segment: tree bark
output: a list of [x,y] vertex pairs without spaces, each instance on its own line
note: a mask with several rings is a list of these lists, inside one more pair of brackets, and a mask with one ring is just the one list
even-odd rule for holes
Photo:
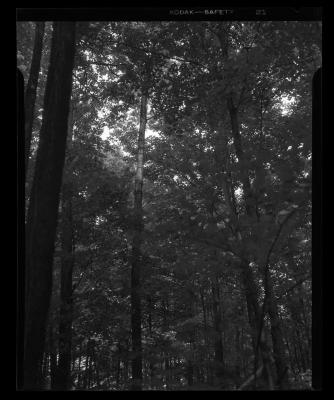
[[[259,304],[259,297],[257,291],[256,283],[249,263],[247,257],[241,256],[242,260],[241,265],[243,286],[244,286],[250,325],[252,329],[253,343],[256,347],[258,342],[260,355],[264,366],[263,370],[266,375],[266,378],[269,388],[272,389],[272,375],[270,369],[269,353],[265,341],[261,332],[264,315],[261,315]],[[240,167],[240,178],[242,185],[246,214],[251,220],[256,214],[255,203],[249,177],[249,171],[243,148],[241,139],[238,115],[238,108],[233,102],[233,93],[229,92],[226,101],[227,108],[230,118],[232,136],[236,154],[238,158],[238,163]],[[223,30],[215,32],[220,44],[222,50],[223,58],[227,61],[229,57],[229,33],[230,25],[227,25]],[[241,247],[243,246],[241,233],[236,225],[236,228]],[[255,350],[255,359],[257,359],[257,347]],[[229,198],[228,192],[225,197]],[[232,212],[232,204],[230,206]]]
[[271,281],[270,273],[268,277],[266,288],[267,304],[271,327],[271,332],[273,347],[274,356],[277,374],[277,382],[280,389],[285,390],[289,388],[288,375],[288,364],[286,359],[285,350],[285,346],[283,340],[283,335],[279,318],[278,307],[273,290],[272,279]]
[[[275,355],[275,363],[277,372],[277,376],[280,381],[280,387],[282,389],[287,387],[287,365],[285,361],[284,351],[284,347],[278,315],[277,305],[274,296],[273,290],[270,279],[266,279],[266,298],[269,305],[268,309],[271,322],[271,331],[273,343],[273,348]],[[255,204],[253,199],[253,195],[249,179],[249,171],[246,164],[239,130],[238,113],[237,108],[233,106],[232,97],[229,97],[227,102],[228,108],[230,114],[232,131],[236,153],[238,158],[241,171],[241,179],[243,187],[246,211],[246,214],[251,218],[255,213]],[[258,305],[256,305],[258,296],[255,293],[251,295],[250,293],[254,292],[254,289],[249,288],[248,292],[250,304],[253,311],[249,310],[250,314],[257,314]],[[248,272],[248,279],[244,280],[245,285],[250,285],[250,272]],[[252,316],[252,318],[259,319],[263,320],[264,316],[259,314],[258,317]],[[260,326],[259,330],[262,328],[263,321],[259,320]],[[267,372],[269,376],[272,373]],[[250,267],[243,266],[247,269]],[[267,370],[264,367],[264,372]]]
[[242,352],[240,336],[240,330],[238,326],[236,326],[235,339],[236,362],[235,369],[235,373],[237,382],[239,385],[240,381],[242,368]]
[[[242,270],[243,283],[245,289],[249,320],[253,333],[253,342],[256,346],[255,351],[255,358],[257,361],[258,351],[264,365],[263,372],[269,389],[273,390],[273,378],[270,363],[269,349],[262,333],[263,329],[263,323],[264,315],[260,311],[258,290],[256,284],[249,262],[244,259],[241,266]],[[243,196],[245,204],[246,214],[249,218],[253,218],[255,214],[255,204],[249,178],[249,170],[245,158],[240,134],[238,116],[238,109],[233,105],[232,94],[227,98],[227,107],[230,115],[232,135],[236,152],[239,162],[242,186],[243,186]]]
[[131,316],[132,338],[132,350],[133,354],[132,365],[132,390],[141,390],[142,386],[142,355],[141,308],[140,282],[141,278],[141,251],[143,224],[143,209],[142,211],[143,183],[144,149],[145,145],[145,134],[147,118],[147,94],[143,93],[141,98],[140,117],[140,125],[138,137],[137,169],[135,179],[134,202],[134,233],[132,251],[131,287]]
[[[71,378],[72,329],[73,299],[73,279],[74,257],[74,250],[72,210],[72,191],[73,193],[72,183],[71,170],[64,170],[62,193],[61,234],[61,252],[62,250],[61,263],[60,302],[59,325],[59,355],[57,381],[57,388],[60,390],[70,390],[72,385]],[[73,119],[73,107],[71,103],[70,107],[68,127],[67,148],[70,151],[72,143]]]
[[239,161],[238,162],[240,167],[241,181],[243,188],[245,202],[246,214],[250,216],[254,215],[254,205],[253,195],[249,178],[249,171],[247,167],[247,163],[243,149],[239,126],[238,114],[238,110],[233,104],[232,95],[227,98],[227,106],[230,116],[232,133],[235,150]]
[[44,101],[44,114],[37,154],[35,171],[28,212],[26,231],[26,294],[24,360],[24,389],[41,389],[40,365],[44,349],[46,326],[52,287],[52,271],[54,247],[58,215],[59,199],[65,155],[69,106],[72,84],[72,72],[74,63],[75,45],[75,22],[55,22],[52,41],[50,61]]
[[194,366],[192,360],[188,360],[187,365],[187,376],[188,386],[193,386],[194,382],[193,378],[194,370]]
[[71,390],[71,353],[72,331],[72,300],[72,278],[74,262],[73,247],[72,205],[71,194],[64,184],[63,190],[62,213],[62,221],[61,244],[62,248],[61,271],[61,288],[59,331],[59,351],[58,374],[58,386],[59,390]]
[[[147,296],[148,308],[148,324],[149,336],[152,342],[153,342],[153,338],[152,321],[152,307],[153,309],[152,300],[152,296],[150,295]],[[153,354],[151,354],[150,357],[149,365],[150,377],[150,385],[152,390],[154,378],[154,374],[155,366],[153,361],[152,360]]]
[[40,68],[42,53],[44,31],[45,29],[45,22],[35,22],[35,33],[33,54],[31,64],[29,76],[25,93],[25,100],[24,98],[25,106],[25,174],[27,174],[29,160],[31,141],[33,124],[34,120],[34,113],[37,89]]
[[223,376],[224,368],[223,361],[224,363],[223,354],[223,347],[221,327],[221,311],[219,301],[219,290],[218,283],[213,283],[212,286],[213,308],[214,324],[215,332],[216,336],[214,345],[215,353],[214,359],[216,363],[215,372],[217,379],[221,380]]
[[273,375],[271,369],[270,352],[265,339],[262,316],[258,300],[259,298],[258,291],[252,270],[248,263],[244,262],[242,265],[242,275],[243,285],[245,289],[245,293],[248,313],[249,323],[252,330],[252,338],[254,349],[256,364],[263,363],[264,368],[262,370],[269,389],[273,390]]
[[56,390],[57,386],[57,354],[56,350],[54,334],[52,324],[51,324],[49,332],[49,337],[50,357],[50,377],[51,383],[50,381],[51,390]]

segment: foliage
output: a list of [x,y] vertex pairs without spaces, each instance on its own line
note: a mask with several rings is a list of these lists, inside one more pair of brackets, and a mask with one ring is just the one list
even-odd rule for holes
[[[311,190],[311,78],[321,62],[320,33],[317,24],[312,22],[170,22],[83,22],[79,24],[72,97],[73,115],[72,139],[67,148],[63,185],[71,185],[72,193],[75,268],[73,274],[72,369],[73,388],[93,390],[126,390],[130,388],[131,368],[130,282],[131,244],[134,229],[133,188],[141,91],[147,87],[149,100],[148,132],[156,133],[146,138],[143,196],[144,225],[141,266],[142,331],[144,388],[152,390],[235,390],[254,372],[254,355],[249,313],[242,276],[241,261],[247,259],[254,275],[260,306],[264,303],[267,273],[272,283],[272,298],[276,302],[289,369],[288,378],[295,389],[310,388],[311,296],[310,200]],[[18,24],[18,63],[24,74],[30,65],[32,44],[32,23]],[[60,276],[59,231],[54,264],[54,289],[50,325],[56,326]],[[240,161],[232,130],[227,98],[237,109],[243,155]],[[272,355],[273,339],[270,334],[273,323],[268,314],[263,319]],[[250,183],[252,197],[248,200],[244,186],[245,170]],[[46,68],[44,59],[39,89],[42,100]],[[217,361],[219,339],[223,347],[223,361]],[[246,213],[249,204],[254,208],[255,214]],[[47,40],[43,52],[49,52]],[[103,133],[106,126],[109,131],[108,137]],[[39,126],[36,122],[35,141]]]

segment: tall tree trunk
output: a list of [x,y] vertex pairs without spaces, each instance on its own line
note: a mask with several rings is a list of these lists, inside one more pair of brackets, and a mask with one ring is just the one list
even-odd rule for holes
[[[277,305],[275,300],[271,282],[269,278],[265,279],[266,300],[269,305],[268,309],[271,322],[271,329],[275,358],[276,369],[281,388],[287,388],[287,366],[284,354],[284,347],[278,315]],[[232,96],[228,98],[227,104],[230,115],[232,131],[236,153],[238,158],[241,171],[241,179],[243,187],[246,210],[246,214],[250,217],[254,216],[256,212],[254,198],[249,179],[249,170],[247,167],[239,130],[238,111],[236,107],[233,106]],[[248,289],[250,305],[253,310],[248,310],[252,314],[257,314],[258,325],[258,329],[262,331],[264,315],[259,313],[258,305],[256,305],[258,296],[250,286]],[[264,366],[264,371],[267,375],[269,380],[272,380],[272,374],[269,367],[270,363],[268,359],[268,364]],[[244,285],[252,286],[250,272],[247,272],[248,278],[244,280]],[[263,356],[267,358],[266,354],[265,343],[260,344],[260,351],[263,353],[261,346],[264,350]],[[270,271],[265,272],[267,278]],[[257,332],[257,336],[261,336],[261,332]],[[244,268],[249,269],[245,264]]]
[[25,175],[27,173],[30,151],[32,132],[34,117],[34,113],[37,89],[40,67],[41,59],[42,55],[43,39],[45,27],[45,22],[35,22],[35,33],[33,54],[31,64],[29,76],[25,93],[25,161]]
[[[71,378],[71,358],[72,336],[73,292],[74,245],[73,234],[72,207],[72,184],[71,176],[68,177],[64,172],[62,192],[61,234],[61,252],[62,250],[61,263],[60,304],[59,325],[59,363],[58,361],[57,388],[60,390],[70,390],[72,385]],[[71,150],[73,123],[73,108],[71,104],[70,108],[68,128],[67,149]],[[69,171],[64,171],[71,175],[71,170]]]
[[240,337],[240,330],[238,326],[236,326],[235,339],[236,362],[235,369],[235,373],[238,386],[239,385],[241,376],[242,366],[242,351]]
[[263,320],[263,316],[260,309],[258,291],[251,266],[245,261],[242,266],[242,275],[243,285],[245,289],[245,293],[248,313],[249,323],[252,330],[252,339],[254,348],[255,360],[255,369],[256,371],[258,366],[256,364],[263,363],[263,375],[269,389],[273,391],[273,376],[271,368],[270,350],[269,350],[264,333]]
[[228,97],[227,103],[227,107],[229,112],[231,122],[231,126],[235,150],[239,161],[241,181],[243,188],[244,196],[245,200],[246,214],[250,217],[254,215],[255,207],[249,176],[249,171],[246,160],[244,154],[241,138],[239,126],[238,114],[238,110],[233,104],[232,95]]
[[222,379],[224,370],[223,348],[222,336],[221,325],[222,321],[221,320],[221,311],[219,301],[220,300],[219,295],[219,291],[218,282],[212,284],[213,309],[214,322],[215,336],[216,334],[214,346],[215,350],[215,355],[214,359],[216,364],[215,369],[216,376],[219,381]]
[[93,353],[94,341],[89,338],[87,342],[86,349],[85,369],[84,376],[84,389],[89,389],[91,385],[92,371],[92,361]]
[[70,390],[71,386],[71,357],[72,327],[72,277],[74,261],[73,250],[73,237],[71,193],[64,185],[63,189],[62,210],[62,221],[61,244],[62,248],[61,271],[61,288],[59,331],[59,351],[58,374],[58,388],[61,390]]
[[51,390],[56,390],[57,386],[57,354],[56,350],[54,333],[52,324],[49,325],[51,325],[49,329],[49,337],[50,357],[50,381]]
[[[22,260],[23,252],[21,252],[21,256],[18,260],[17,277],[17,298],[16,329],[16,347],[17,383],[17,388],[19,389],[23,388],[23,362],[24,340],[24,304],[25,300],[24,296],[25,274],[24,262]],[[21,145],[24,143],[24,80],[22,72],[17,67],[17,133],[18,153],[17,155],[19,160],[23,160],[24,146]],[[22,203],[18,203],[18,208],[20,208],[20,204],[25,210],[25,189],[20,185],[18,185],[17,196],[18,199],[22,199]],[[24,239],[24,234],[22,230],[18,230],[18,240],[22,243]],[[20,168],[21,172],[24,168]],[[23,174],[21,174],[21,178],[23,178]],[[16,174],[19,178],[19,173]]]
[[270,319],[271,329],[271,333],[273,346],[274,358],[276,367],[277,375],[277,383],[280,389],[285,390],[289,388],[288,375],[288,364],[286,359],[285,350],[285,346],[283,340],[283,335],[279,318],[278,307],[275,296],[273,290],[272,280],[271,279],[270,274],[269,274],[267,281],[266,287],[267,305]]
[[[148,308],[148,320],[149,336],[151,340],[151,343],[153,343],[152,326],[152,307],[153,309],[152,300],[152,296],[150,295],[147,296]],[[155,368],[153,360],[152,362],[153,353],[151,353],[150,356],[149,366],[150,376],[150,383],[151,389],[153,388],[154,374],[154,370]]]
[[[200,296],[202,309],[203,315],[203,323],[204,333],[203,331],[205,347],[206,346],[207,348],[209,344],[208,336],[207,331],[208,333],[207,313],[206,307],[205,303],[204,292],[202,288],[200,288]],[[205,369],[206,371],[206,382],[209,383],[209,364],[208,360],[207,355],[204,355],[204,361],[206,365]]]
[[85,367],[84,371],[83,380],[83,389],[87,389],[88,387],[88,377],[89,359],[89,353],[87,347],[86,350]]
[[121,347],[119,342],[118,344],[118,352],[117,357],[116,374],[116,389],[120,390],[120,384],[121,366]]
[[140,117],[140,125],[138,137],[137,168],[135,180],[134,201],[134,233],[132,251],[131,287],[131,316],[132,338],[132,350],[133,354],[132,367],[132,390],[141,390],[142,386],[142,358],[141,305],[140,284],[141,276],[141,249],[143,225],[143,209],[142,211],[143,183],[144,149],[145,145],[145,134],[147,118],[147,94],[143,93],[141,98]]
[[[241,266],[242,270],[243,282],[246,294],[246,298],[249,317],[249,321],[253,331],[253,343],[256,344],[255,355],[257,361],[258,349],[261,360],[264,365],[263,372],[269,389],[273,390],[273,375],[271,369],[270,362],[269,349],[263,334],[263,328],[264,314],[260,312],[259,297],[253,273],[245,256]],[[244,201],[245,201],[246,214],[250,219],[256,215],[255,204],[249,178],[249,170],[245,158],[240,134],[238,116],[238,109],[233,105],[232,94],[227,98],[227,107],[230,115],[232,135],[236,152],[239,162]]]
[[193,362],[192,360],[188,360],[187,365],[187,371],[186,369],[187,376],[188,386],[193,386],[194,382],[193,377],[194,373],[194,369]]
[[[250,266],[247,257],[242,257],[243,259],[241,263],[242,279],[245,292],[250,325],[252,329],[253,343],[257,348],[257,342],[259,345],[259,351],[264,366],[263,371],[264,371],[269,389],[273,389],[269,355],[268,349],[261,333],[262,327],[262,318],[264,318],[260,311],[259,302],[259,298],[254,277]],[[233,102],[233,93],[231,92],[227,98],[227,108],[230,118],[233,141],[240,168],[240,176],[243,189],[243,194],[247,216],[251,219],[256,215],[255,204],[249,177],[249,171],[245,157],[241,139],[238,116],[238,108]],[[230,25],[228,25],[220,31],[215,32],[220,44],[224,60],[228,60],[229,56],[229,33]],[[241,232],[238,232],[238,237],[241,246],[243,246]],[[255,360],[257,357],[257,349],[256,349]],[[238,231],[238,225],[235,230]]]
[[[187,334],[188,338],[189,348],[190,346],[189,353],[187,359],[186,374],[189,387],[194,384],[194,373],[195,357],[194,359],[195,352],[195,348],[194,350],[196,339],[196,327]],[[196,295],[194,291],[194,282],[190,285],[187,290],[188,294],[188,318],[193,318],[196,314]],[[168,327],[168,325],[166,322],[165,326]]]
[[82,374],[81,369],[82,353],[82,345],[80,342],[79,349],[79,358],[78,363],[77,380],[77,388],[80,388],[81,386],[81,376]]
[[58,214],[59,199],[65,155],[69,106],[72,84],[72,72],[74,63],[75,45],[75,22],[55,22],[52,41],[50,61],[45,93],[43,122],[40,133],[40,139],[37,154],[35,171],[28,212],[26,232],[26,294],[24,358],[24,389],[37,389],[41,387],[40,367],[42,356],[44,351],[45,333],[52,288],[52,271],[54,248]]
[[44,352],[42,364],[42,375],[44,386],[46,385],[47,376],[48,372],[48,359],[49,355],[48,352]]

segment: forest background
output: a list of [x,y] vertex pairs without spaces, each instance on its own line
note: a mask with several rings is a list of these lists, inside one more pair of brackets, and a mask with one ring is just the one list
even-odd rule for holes
[[321,24],[317,22],[274,21],[234,22],[169,22],[17,22],[17,61],[25,80],[26,262],[24,357],[24,388],[29,389],[82,390],[261,390],[307,389],[311,386],[312,346],[311,285],[312,77],[321,65]]

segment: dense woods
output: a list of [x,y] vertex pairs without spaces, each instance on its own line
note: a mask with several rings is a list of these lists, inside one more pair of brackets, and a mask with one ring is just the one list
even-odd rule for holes
[[256,21],[252,22],[17,22],[17,64],[25,78],[25,189],[26,221],[25,305],[23,390],[269,390],[310,389],[312,370],[311,190],[312,178],[312,77],[321,65],[321,24],[317,22]]

